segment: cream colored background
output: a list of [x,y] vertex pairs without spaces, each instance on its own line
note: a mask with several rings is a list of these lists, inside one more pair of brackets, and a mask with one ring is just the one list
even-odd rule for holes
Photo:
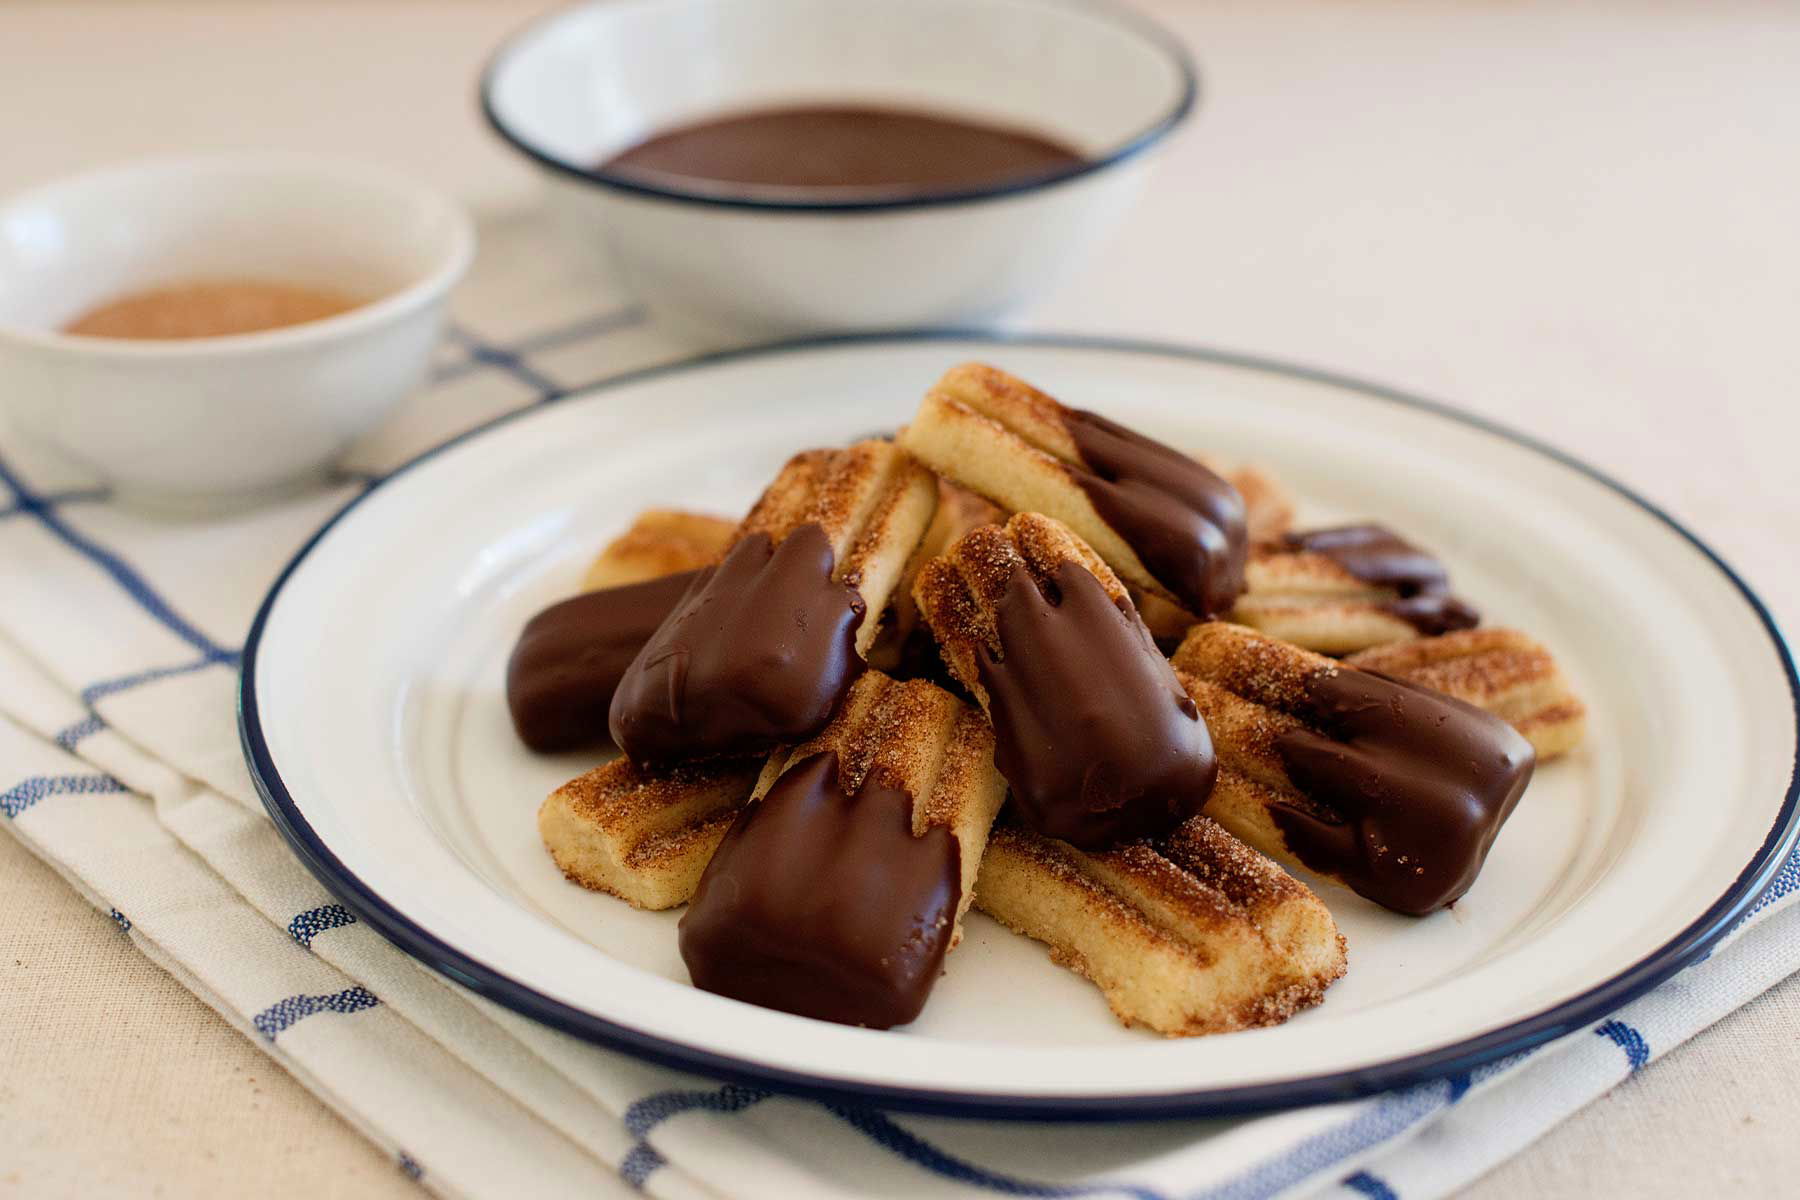
[[[1693,524],[1751,577],[1791,628],[1800,620],[1797,378],[1800,370],[1800,7],[1765,3],[1589,4],[1348,0],[1262,4],[1153,2],[1146,6],[1191,39],[1208,76],[1201,116],[1168,152],[1154,191],[1098,264],[1044,300],[1031,325],[1173,338],[1309,361],[1453,400],[1554,441],[1615,473]],[[136,153],[224,147],[306,148],[369,157],[439,182],[488,211],[530,204],[532,179],[485,135],[473,104],[473,78],[489,47],[542,3],[162,3],[0,4],[0,191]],[[411,1189],[397,1170],[160,970],[8,837],[0,844],[0,1195],[379,1196]],[[1787,1193],[1800,1173],[1800,980],[1791,980],[1587,1110],[1470,1191],[1477,1197]]]

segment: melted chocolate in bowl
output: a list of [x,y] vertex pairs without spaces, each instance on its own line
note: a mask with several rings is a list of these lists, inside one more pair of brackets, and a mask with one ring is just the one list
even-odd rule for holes
[[599,163],[599,169],[664,182],[684,181],[832,192],[851,190],[908,193],[969,190],[1058,173],[1081,165],[1086,159],[1069,146],[1037,133],[955,116],[887,108],[823,105],[770,108],[730,114],[663,130]]

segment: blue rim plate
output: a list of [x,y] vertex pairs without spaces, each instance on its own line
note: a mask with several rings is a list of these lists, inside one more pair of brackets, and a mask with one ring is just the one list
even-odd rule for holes
[[[950,1115],[1039,1119],[1148,1118],[1231,1114],[1341,1100],[1457,1074],[1592,1024],[1702,956],[1756,903],[1800,838],[1800,677],[1785,641],[1764,603],[1708,545],[1662,510],[1590,466],[1527,436],[1432,401],[1339,374],[1262,358],[1184,346],[1096,338],[947,331],[817,338],[718,354],[617,377],[549,404],[508,414],[415,458],[340,511],[310,539],[278,577],[257,614],[244,650],[239,723],[246,759],[269,813],[307,867],[352,911],[397,946],[465,987],[549,1026],[653,1062],[726,1080],[810,1097]],[[607,1014],[604,1005],[569,1003],[519,972],[503,970],[391,898],[380,870],[353,870],[343,859],[365,852],[319,833],[317,801],[291,746],[310,743],[282,725],[290,700],[262,678],[284,651],[270,631],[283,597],[310,595],[305,577],[339,540],[354,539],[372,509],[396,510],[423,468],[455,452],[465,467],[484,440],[525,423],[603,414],[606,398],[728,372],[798,369],[833,356],[899,357],[940,348],[947,366],[952,353],[989,352],[1004,364],[1012,354],[1078,364],[1091,357],[1156,373],[1208,368],[1250,385],[1318,385],[1371,413],[1389,408],[1411,428],[1461,444],[1489,445],[1512,461],[1571,473],[1605,491],[1640,530],[1656,526],[1677,536],[1668,544],[1693,560],[1681,567],[1737,611],[1737,655],[1767,682],[1758,700],[1788,759],[1781,763],[1760,762],[1758,779],[1786,781],[1744,801],[1755,822],[1733,834],[1744,850],[1693,905],[1650,949],[1565,995],[1511,1018],[1423,1048],[1340,1069],[1289,1072],[1278,1078],[1207,1085],[1201,1076],[1183,1086],[1117,1087],[1103,1095],[1058,1092],[1055,1088],[938,1086],[793,1069],[756,1044],[722,1047],[661,1034]],[[1359,938],[1389,937],[1377,917],[1345,912],[1332,900],[1352,942],[1352,980],[1357,976]],[[1456,935],[1448,913],[1435,934],[1406,932],[1419,940]],[[780,1027],[785,1036],[818,1023],[748,1010],[797,1025]],[[818,1036],[905,1037],[831,1028]],[[1382,972],[1378,952],[1365,956],[1370,974]],[[1162,1043],[1173,1056],[1191,1043]],[[1261,1031],[1234,1038],[1266,1038],[1277,1031]],[[1784,709],[1774,700],[1785,684]]]

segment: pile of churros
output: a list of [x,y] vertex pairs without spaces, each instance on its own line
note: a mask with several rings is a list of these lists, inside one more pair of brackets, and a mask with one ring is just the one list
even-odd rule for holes
[[1585,712],[1547,649],[1522,632],[1484,626],[1433,555],[1378,524],[1297,530],[1287,490],[1264,469],[1186,454],[984,364],[950,369],[897,436],[795,454],[740,521],[664,509],[644,513],[592,563],[581,593],[538,614],[524,628],[508,665],[507,696],[520,739],[537,752],[615,746],[620,754],[555,790],[537,813],[543,843],[568,880],[650,910],[682,906],[678,946],[695,986],[746,1002],[841,1023],[891,1029],[921,1014],[972,905],[1096,984],[1120,1022],[1177,1037],[1275,1024],[1319,1002],[1347,967],[1346,945],[1326,904],[1294,873],[1414,917],[1439,911],[1467,893],[1539,764],[1577,746]]

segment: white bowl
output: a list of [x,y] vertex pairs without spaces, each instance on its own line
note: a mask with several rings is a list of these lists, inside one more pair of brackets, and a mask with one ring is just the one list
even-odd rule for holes
[[[211,507],[289,491],[321,477],[352,440],[378,422],[422,376],[441,328],[445,296],[470,262],[475,238],[468,218],[447,199],[378,170],[308,157],[259,155],[164,159],[86,174],[38,188],[0,204],[0,399],[16,430],[51,446],[105,479],[125,502],[160,508]],[[120,294],[171,283],[218,278],[266,279],[346,293],[368,301],[338,316],[260,333],[161,341],[72,336],[58,332],[70,319]]]
[[[648,305],[691,326],[732,336],[966,323],[989,319],[1042,292],[1123,213],[1143,182],[1146,154],[1190,113],[1197,90],[1192,62],[1175,38],[1123,8],[1055,0],[597,0],[544,17],[501,47],[482,80],[483,108],[497,133],[545,168],[578,252],[610,251],[627,283]],[[1059,136],[1084,153],[1085,163],[1055,175],[954,193],[814,202],[745,188],[657,186],[596,167],[624,147],[670,125],[744,108],[808,102],[886,105],[964,115]]]

